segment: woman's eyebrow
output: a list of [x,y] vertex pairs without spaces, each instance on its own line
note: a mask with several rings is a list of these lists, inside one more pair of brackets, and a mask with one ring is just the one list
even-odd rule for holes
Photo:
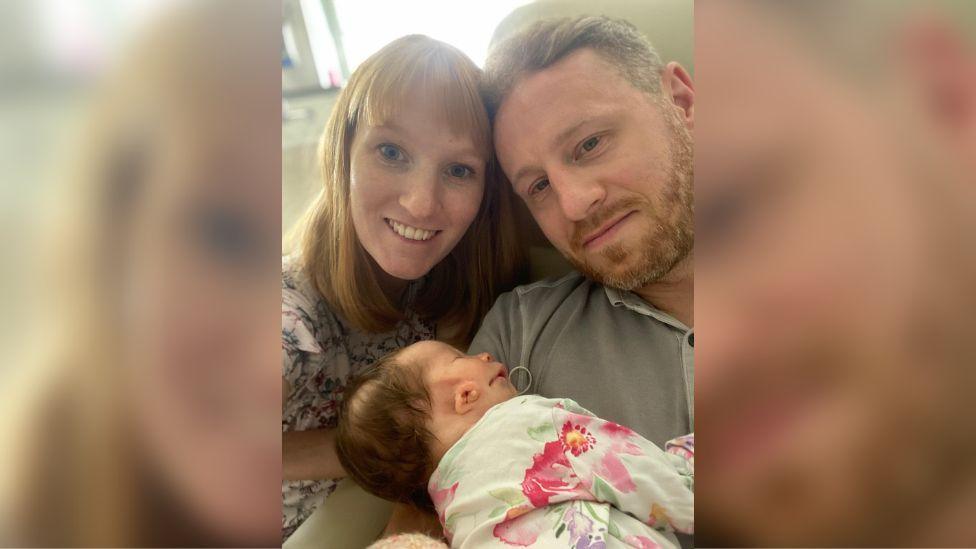
[[384,130],[401,133],[407,133],[403,128],[392,121],[386,121],[386,122],[372,126],[373,129]]

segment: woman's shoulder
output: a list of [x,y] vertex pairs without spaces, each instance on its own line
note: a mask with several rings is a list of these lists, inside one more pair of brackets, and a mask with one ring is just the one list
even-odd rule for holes
[[290,255],[281,257],[281,279],[283,291],[300,291],[304,292],[310,284],[308,279],[304,272],[303,266],[298,256]]
[[307,275],[302,264],[299,259],[293,256],[282,256],[281,276],[283,307],[292,306],[312,311],[323,307],[328,308],[326,302],[315,288],[312,282]]
[[286,340],[292,340],[296,349],[312,352],[321,352],[321,342],[342,331],[341,323],[306,275],[299,260],[292,256],[284,256],[282,260],[282,309],[282,324],[283,336]]

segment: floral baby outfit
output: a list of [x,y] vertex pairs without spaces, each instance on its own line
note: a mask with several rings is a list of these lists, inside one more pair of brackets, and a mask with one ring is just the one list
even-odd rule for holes
[[693,534],[694,510],[693,481],[694,434],[670,441],[665,452],[626,427],[597,418],[571,400],[521,395],[491,408],[442,458],[427,487],[451,547],[570,547],[577,548],[635,547],[639,548],[674,547],[680,545],[673,532]]
[[[299,268],[299,264],[293,257],[282,260],[282,375],[291,388],[291,394],[283,405],[282,432],[336,427],[337,413],[344,388],[352,377],[361,373],[382,356],[418,341],[434,339],[434,327],[411,313],[390,332],[375,334],[360,332],[332,311]],[[309,480],[305,481],[282,481],[282,539],[287,539],[294,531],[336,487],[336,480]],[[416,282],[408,290],[408,296],[413,296],[420,287]]]

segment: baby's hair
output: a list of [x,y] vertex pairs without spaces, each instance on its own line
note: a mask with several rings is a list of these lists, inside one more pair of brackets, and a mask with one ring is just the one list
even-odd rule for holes
[[336,442],[337,453],[341,464],[350,477],[367,491],[384,499],[411,504],[422,509],[434,509],[427,490],[428,479],[433,470],[430,445],[434,438],[426,426],[431,411],[431,397],[422,379],[420,366],[398,360],[399,350],[381,358],[367,371],[355,379],[346,389],[344,400],[340,408]]

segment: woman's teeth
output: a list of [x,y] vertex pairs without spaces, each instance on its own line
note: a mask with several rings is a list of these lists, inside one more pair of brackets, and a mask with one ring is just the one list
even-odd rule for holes
[[424,241],[428,240],[434,236],[438,231],[430,231],[405,225],[391,219],[386,219],[389,226],[399,235],[411,240]]

